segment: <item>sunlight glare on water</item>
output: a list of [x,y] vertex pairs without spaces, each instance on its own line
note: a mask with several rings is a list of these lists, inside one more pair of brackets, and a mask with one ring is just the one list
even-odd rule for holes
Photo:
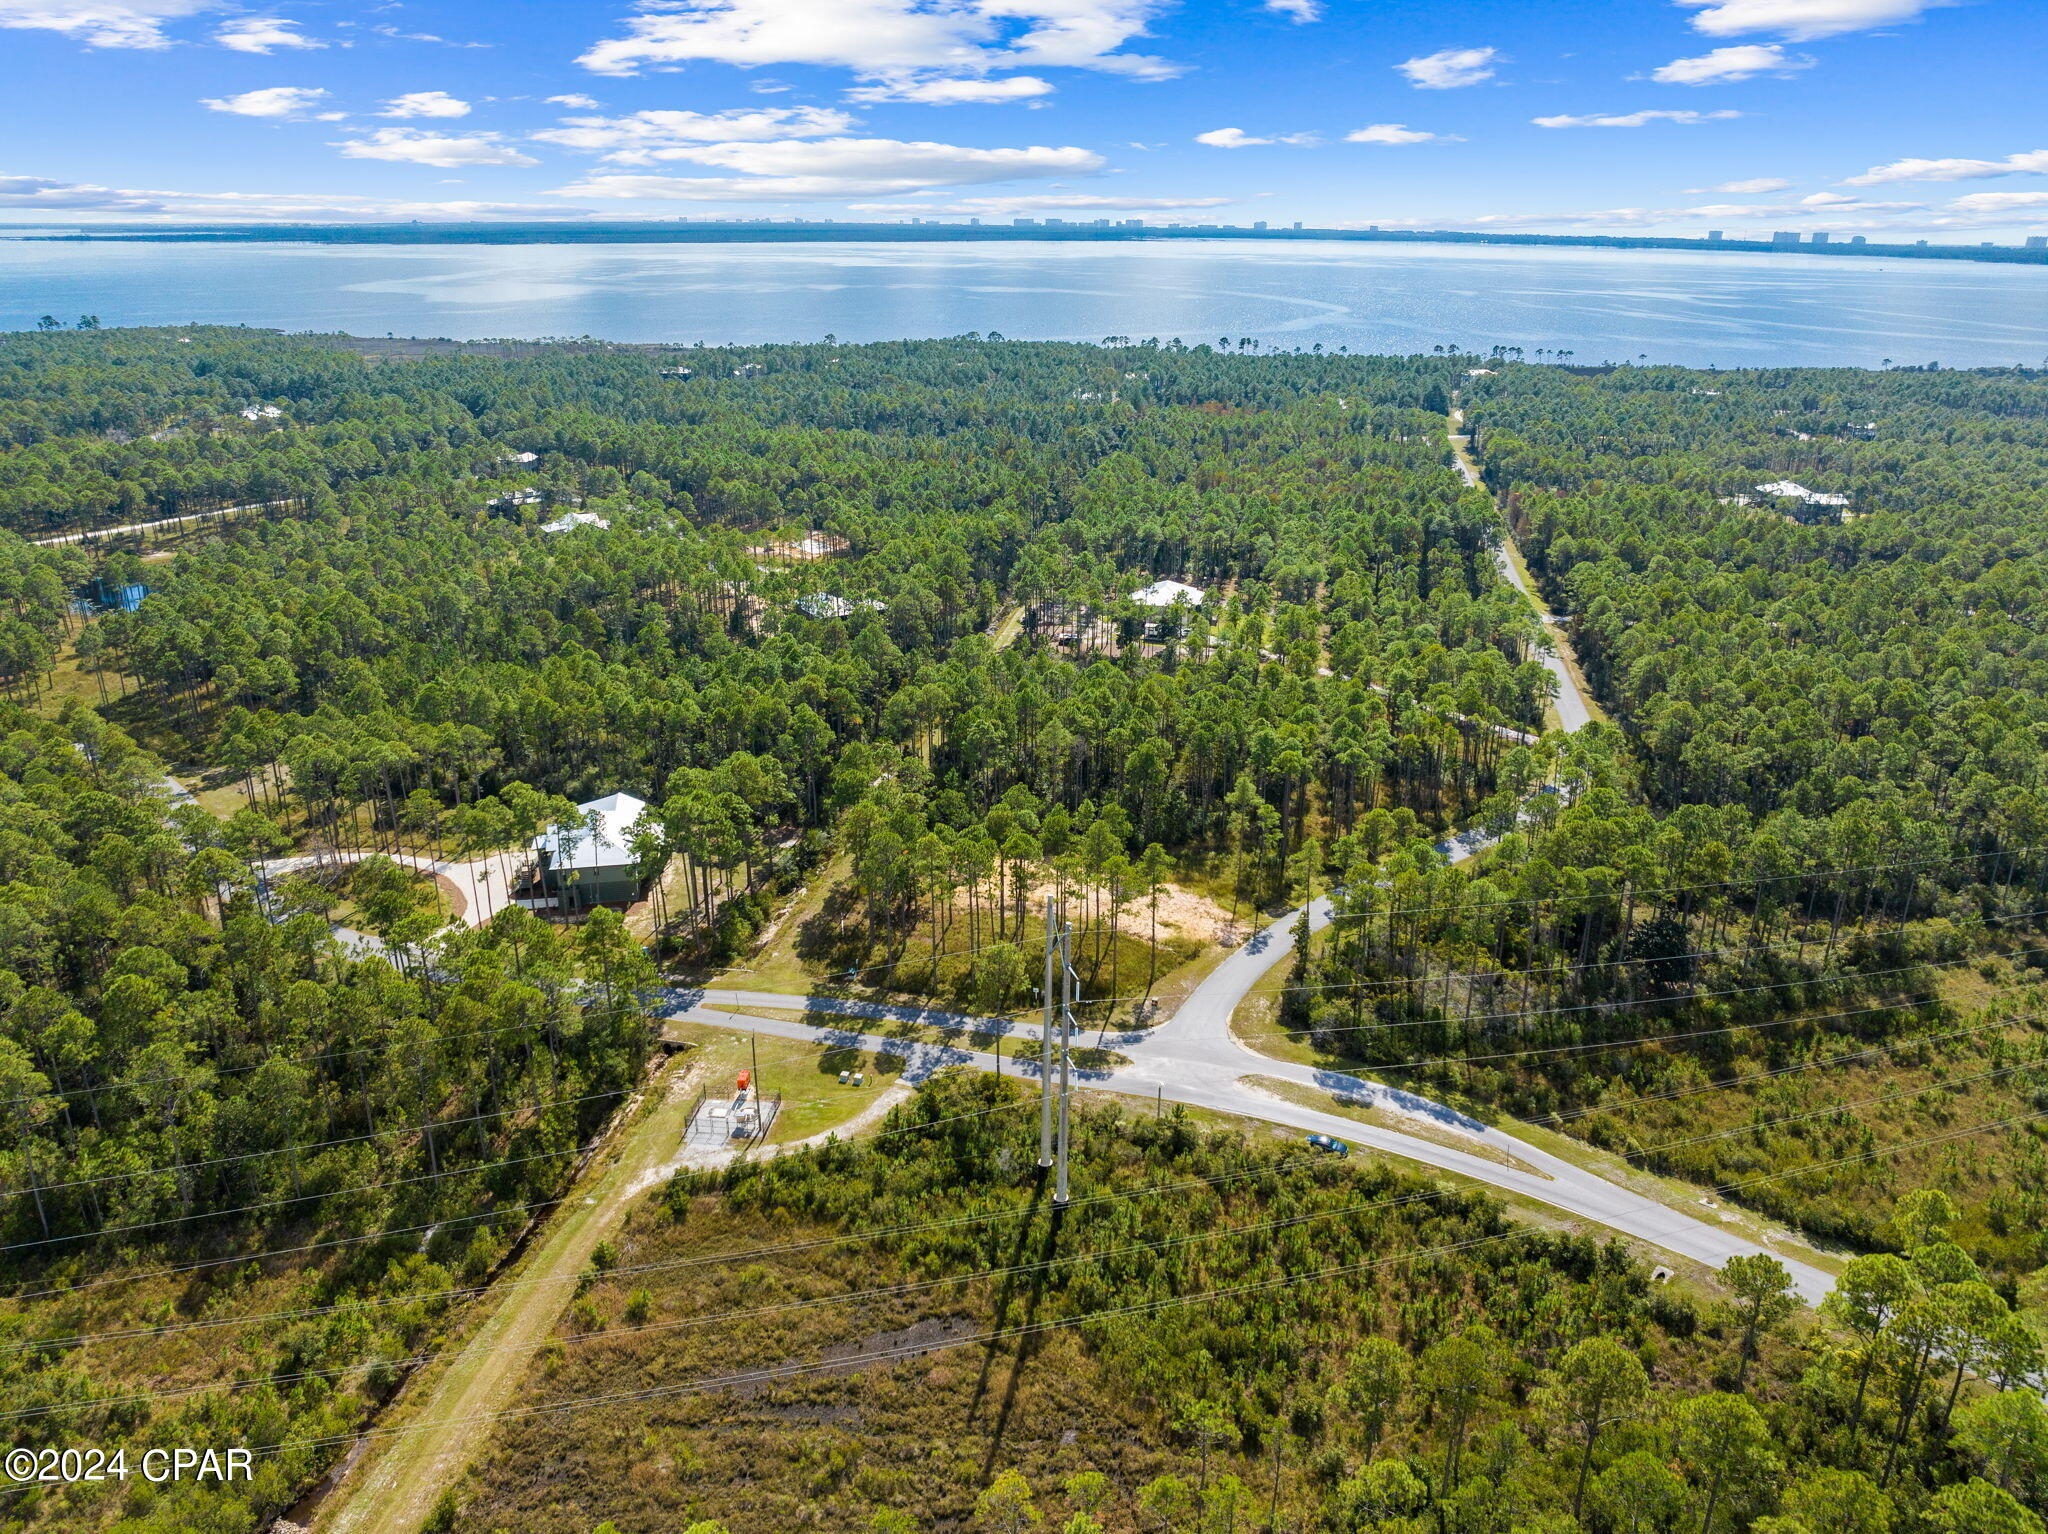
[[630,342],[856,341],[995,332],[1021,339],[1179,338],[1190,343],[1249,336],[1276,347],[1407,353],[1439,346],[1568,349],[1578,362],[1635,361],[1737,366],[1940,362],[1953,366],[2040,364],[2048,353],[2048,269],[1957,261],[1503,246],[1185,240],[1111,245],[1087,242],[429,246],[40,242],[0,239],[0,328],[28,328],[40,314],[97,313],[105,324],[240,323],[290,330],[480,338],[589,335]]

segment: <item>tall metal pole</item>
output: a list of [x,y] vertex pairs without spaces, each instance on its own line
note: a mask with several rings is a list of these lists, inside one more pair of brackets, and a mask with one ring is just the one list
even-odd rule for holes
[[750,1033],[749,1038],[751,1064],[752,1068],[750,1077],[757,1139],[765,1136],[767,1128],[762,1116],[762,1086],[758,1063],[758,1036]]
[[1053,1205],[1056,1209],[1068,1204],[1071,1076],[1071,1043],[1078,976],[1071,964],[1071,928],[1063,925],[1061,936],[1061,964],[1064,992],[1060,1023],[1060,1090],[1056,1154],[1057,1167]]
[[1054,1163],[1053,1144],[1052,1059],[1055,1010],[1055,960],[1058,942],[1054,901],[1048,897],[1045,910],[1044,1010],[1040,1054],[1041,1100],[1039,1166],[1041,1170],[1050,1169]]

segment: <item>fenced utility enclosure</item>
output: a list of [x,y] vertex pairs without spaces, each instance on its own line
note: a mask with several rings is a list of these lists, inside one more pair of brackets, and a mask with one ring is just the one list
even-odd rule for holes
[[757,1098],[749,1091],[730,1097],[715,1097],[701,1093],[691,1113],[683,1141],[685,1150],[710,1152],[762,1142],[772,1130],[782,1105],[782,1093]]

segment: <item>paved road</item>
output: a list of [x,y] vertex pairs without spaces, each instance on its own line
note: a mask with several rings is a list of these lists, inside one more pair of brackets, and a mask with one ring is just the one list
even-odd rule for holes
[[[1268,1058],[1237,1039],[1230,1021],[1258,981],[1294,953],[1298,909],[1271,924],[1222,961],[1170,1018],[1148,1031],[1119,1034],[1102,1040],[1131,1064],[1076,1072],[1083,1083],[1100,1090],[1201,1107],[1330,1135],[1463,1176],[1597,1223],[1716,1269],[1732,1257],[1768,1250],[1714,1221],[1676,1210],[1420,1095],[1351,1075]],[[1037,1078],[1035,1053],[998,1056],[957,1043],[868,1032],[858,1024],[882,1021],[1038,1042],[1036,1025],[816,996],[762,993],[716,988],[675,994],[668,1017],[866,1049],[900,1059],[902,1078],[913,1083],[955,1065]],[[1257,1086],[1254,1076],[1315,1089],[1414,1123],[1414,1134],[1293,1103]],[[1559,681],[1558,714],[1565,730],[1583,729],[1592,714],[1569,668],[1554,654],[1545,661]],[[838,1028],[737,1014],[725,1009],[746,1005],[847,1017],[855,1021]],[[1824,1270],[1771,1253],[1784,1262],[1803,1298],[1816,1304],[1833,1285]],[[1467,861],[1496,839],[1474,828],[1448,837],[1438,848],[1453,863]],[[1330,925],[1333,904],[1325,897],[1309,907],[1311,931]],[[1538,604],[1504,549],[1500,561],[1508,579]],[[1460,471],[1474,485],[1481,483],[1476,467],[1455,438]],[[1563,633],[1548,628],[1560,653],[1569,645]]]
[[[521,850],[492,853],[474,860],[435,859],[415,854],[331,851],[317,854],[303,854],[270,860],[262,868],[272,879],[339,863],[354,863],[372,856],[387,856],[392,862],[446,882],[458,898],[459,908],[453,913],[456,924],[478,927],[501,909],[521,869],[530,858]],[[381,947],[377,939],[349,933],[356,946]]]
[[[1146,1032],[1113,1035],[1105,1042],[1131,1064],[1075,1071],[1078,1081],[1093,1089],[1204,1108],[1330,1135],[1465,1177],[1613,1229],[1716,1269],[1733,1256],[1769,1250],[1711,1220],[1689,1216],[1416,1093],[1342,1073],[1258,1055],[1231,1032],[1231,1018],[1259,979],[1294,952],[1297,911],[1271,924],[1223,961],[1169,1020]],[[677,994],[669,1018],[867,1050],[896,1058],[902,1080],[913,1084],[954,1066],[1037,1078],[1037,1055],[1028,1049],[1003,1057],[955,1043],[869,1032],[859,1024],[883,1018],[969,1032],[986,1031],[990,1020],[909,1008],[890,1008],[825,998],[719,990]],[[1255,1076],[1339,1095],[1347,1104],[1414,1121],[1415,1134],[1287,1101],[1257,1086]],[[847,1013],[860,1020],[839,1028],[725,1011],[735,1004],[823,1014]],[[1786,1265],[1804,1299],[1816,1303],[1833,1284],[1826,1272],[1775,1253]],[[1037,1043],[1038,1027],[1012,1021],[1005,1033],[1023,1043]],[[1331,902],[1319,899],[1310,912],[1312,930],[1330,923]]]

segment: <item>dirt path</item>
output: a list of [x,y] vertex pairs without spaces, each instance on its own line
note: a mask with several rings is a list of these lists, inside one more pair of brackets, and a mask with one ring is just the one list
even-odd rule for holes
[[120,524],[31,540],[37,547],[52,547],[135,534],[211,520],[223,520],[243,512],[264,510],[287,503],[282,500],[221,508],[182,516],[140,523]]
[[[1550,711],[1549,726],[1576,732],[1593,719],[1606,717],[1593,701],[1569,637],[1555,615],[1548,612],[1533,586],[1504,514],[1500,544],[1495,554],[1502,575],[1536,610],[1554,652],[1540,658],[1558,681],[1558,693]],[[1470,435],[1461,430],[1465,423],[1463,410],[1455,408],[1449,413],[1448,441],[1454,453],[1457,470],[1468,486],[1486,490],[1481,468],[1470,452]]]
[[456,1485],[486,1435],[476,1418],[506,1406],[533,1355],[575,1295],[575,1277],[584,1271],[598,1242],[617,1229],[634,1196],[660,1179],[653,1175],[671,1159],[684,1134],[691,1095],[685,1089],[688,1072],[679,1061],[659,1073],[644,1104],[615,1147],[573,1188],[533,1250],[508,1276],[519,1281],[504,1291],[452,1360],[408,1385],[404,1402],[386,1426],[405,1430],[409,1423],[438,1424],[382,1440],[325,1500],[312,1527],[328,1534],[411,1534],[420,1528],[443,1489]]

